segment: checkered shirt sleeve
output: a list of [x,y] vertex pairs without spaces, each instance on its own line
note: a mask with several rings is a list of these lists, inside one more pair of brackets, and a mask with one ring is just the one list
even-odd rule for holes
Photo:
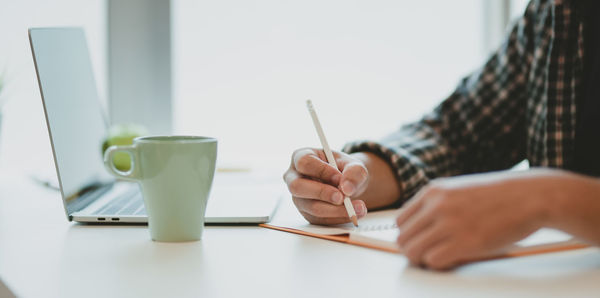
[[384,159],[392,168],[401,186],[403,195],[395,205],[401,205],[433,178],[504,169],[509,168],[525,158],[526,131],[525,124],[527,78],[532,58],[533,48],[530,41],[535,35],[533,30],[540,31],[545,29],[535,27],[532,18],[536,13],[538,2],[534,1],[529,6],[524,16],[516,22],[503,44],[488,60],[483,67],[461,81],[455,91],[430,113],[417,122],[406,125],[379,141],[357,141],[345,145],[343,151],[348,153],[359,152],[371,152]]

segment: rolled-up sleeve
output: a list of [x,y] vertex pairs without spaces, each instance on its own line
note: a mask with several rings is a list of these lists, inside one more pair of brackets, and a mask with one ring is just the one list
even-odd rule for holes
[[502,46],[490,57],[482,68],[462,80],[454,92],[430,113],[417,122],[406,125],[381,140],[375,141],[364,140],[352,142],[344,146],[343,151],[348,153],[359,152],[370,152],[379,156],[391,166],[402,189],[402,197],[398,199],[397,205],[401,205],[433,178],[497,170],[509,168],[525,158],[526,135],[525,122],[527,103],[527,86],[531,57],[534,50],[531,41],[533,37],[533,18],[542,4],[538,1],[533,1],[529,6],[524,16],[516,22]]

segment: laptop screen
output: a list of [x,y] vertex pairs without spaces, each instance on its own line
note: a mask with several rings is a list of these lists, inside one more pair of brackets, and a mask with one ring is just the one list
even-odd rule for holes
[[103,165],[102,146],[107,127],[99,100],[84,32],[81,28],[37,28],[29,30],[29,34],[41,92],[59,180],[68,215],[84,207],[78,200],[83,192],[114,181],[105,170]]

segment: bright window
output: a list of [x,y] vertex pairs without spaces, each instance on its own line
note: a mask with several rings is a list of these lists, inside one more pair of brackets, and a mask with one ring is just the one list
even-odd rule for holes
[[523,15],[527,4],[531,1],[527,0],[510,0],[510,11],[511,19],[514,19]]
[[27,28],[34,27],[80,26],[84,28],[88,43],[95,76],[102,104],[106,104],[106,13],[106,0],[81,1],[77,0],[56,0],[52,1],[36,0],[24,0],[20,1],[4,1],[0,7],[0,74],[4,73],[7,81],[6,92],[0,100],[0,166],[40,174],[41,169],[48,170],[49,176],[54,176],[53,161],[48,133],[28,38]]
[[320,146],[304,103],[309,97],[314,102],[332,147],[339,149],[345,142],[357,139],[377,139],[406,122],[417,119],[451,93],[460,79],[481,65],[485,58],[482,40],[482,6],[479,0],[439,1],[369,1],[345,0],[325,1],[235,0],[213,1],[175,0],[173,4],[174,106],[176,132],[214,136],[220,140],[220,162],[267,163],[285,166],[293,149],[306,146]]

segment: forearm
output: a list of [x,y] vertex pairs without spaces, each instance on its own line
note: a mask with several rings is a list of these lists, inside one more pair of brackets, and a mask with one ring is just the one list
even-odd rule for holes
[[364,201],[368,209],[376,209],[389,206],[396,202],[402,195],[402,190],[390,166],[382,159],[375,154],[363,152],[358,152],[350,155],[362,161],[367,168],[369,175],[369,179],[366,190],[361,195],[353,198],[355,199],[359,199]]

